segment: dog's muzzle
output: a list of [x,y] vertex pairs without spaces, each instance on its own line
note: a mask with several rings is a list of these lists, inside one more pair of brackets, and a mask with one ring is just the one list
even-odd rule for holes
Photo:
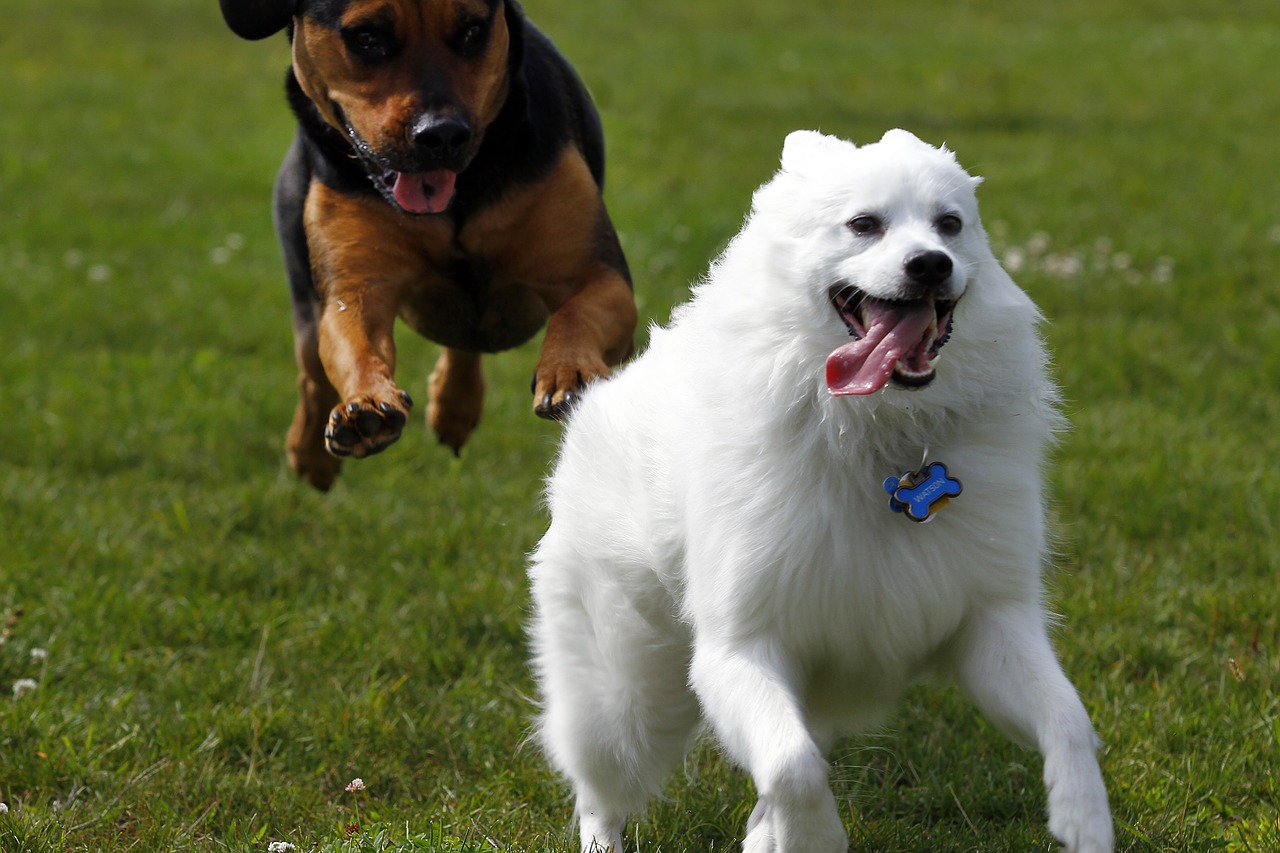
[[466,168],[473,153],[475,138],[470,126],[463,118],[451,115],[425,114],[416,121],[409,133],[409,141],[402,150],[388,151],[377,150],[348,123],[346,133],[373,184],[386,199],[404,212],[412,214],[437,214],[447,210],[454,196],[458,174]]

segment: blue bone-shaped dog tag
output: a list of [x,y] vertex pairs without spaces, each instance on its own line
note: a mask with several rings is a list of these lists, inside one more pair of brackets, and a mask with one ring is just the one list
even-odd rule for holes
[[883,482],[884,489],[890,495],[889,506],[892,511],[904,514],[913,521],[926,522],[963,491],[959,480],[952,478],[944,464],[935,462],[926,465],[918,471],[909,472],[900,477],[889,477]]

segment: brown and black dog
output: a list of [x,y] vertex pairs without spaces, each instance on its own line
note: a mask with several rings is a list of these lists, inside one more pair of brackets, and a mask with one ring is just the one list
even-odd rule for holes
[[319,490],[329,489],[346,456],[360,458],[383,450],[398,438],[413,402],[394,382],[396,317],[444,349],[429,379],[428,425],[457,453],[479,421],[484,391],[479,355],[519,346],[547,326],[533,382],[535,412],[550,419],[564,415],[582,388],[631,354],[637,315],[627,265],[601,197],[604,170],[603,137],[598,115],[575,72],[544,35],[527,20],[515,0],[219,0],[228,27],[245,39],[260,39],[288,29],[293,60],[286,87],[299,129],[276,180],[274,215],[292,291],[300,402],[287,437],[288,458],[299,475]]

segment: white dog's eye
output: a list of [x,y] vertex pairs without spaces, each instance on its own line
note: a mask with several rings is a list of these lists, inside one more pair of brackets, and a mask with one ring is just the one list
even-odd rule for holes
[[847,223],[850,230],[856,235],[863,236],[874,234],[883,230],[883,223],[879,218],[869,215],[861,215],[854,218]]
[[945,236],[955,236],[961,232],[963,225],[962,220],[957,216],[953,214],[944,214],[937,219],[935,226],[939,233]]

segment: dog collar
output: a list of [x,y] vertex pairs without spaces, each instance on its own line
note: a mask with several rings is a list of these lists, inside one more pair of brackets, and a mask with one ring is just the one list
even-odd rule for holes
[[938,462],[931,462],[914,471],[909,471],[898,477],[887,477],[882,485],[889,496],[889,509],[895,513],[902,514],[913,521],[922,523],[930,520],[955,497],[961,493],[963,488],[959,480],[951,477],[945,464]]

